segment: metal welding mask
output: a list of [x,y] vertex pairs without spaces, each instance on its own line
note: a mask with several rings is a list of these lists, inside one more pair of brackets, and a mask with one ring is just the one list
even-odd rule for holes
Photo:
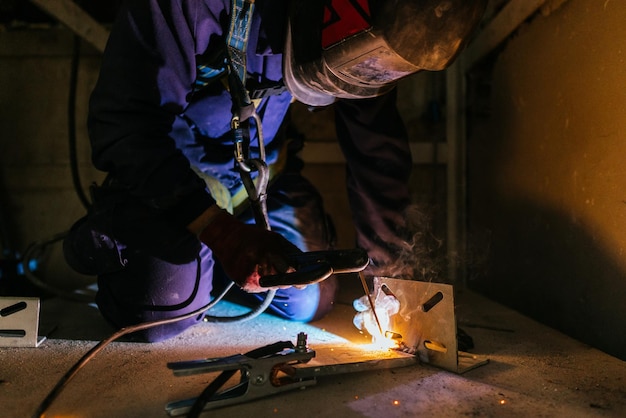
[[366,98],[380,95],[390,90],[399,79],[422,70],[437,71],[446,68],[455,58],[462,49],[484,13],[487,0],[291,0],[290,7],[283,66],[285,86],[297,100],[311,106],[324,106],[333,103],[336,98]]

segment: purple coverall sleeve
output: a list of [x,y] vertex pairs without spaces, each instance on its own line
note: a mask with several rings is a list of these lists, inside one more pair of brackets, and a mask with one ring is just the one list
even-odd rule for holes
[[412,166],[412,162],[406,130],[396,106],[396,91],[377,98],[351,101],[341,100],[336,103],[336,125],[339,141],[347,163],[347,181],[348,195],[356,230],[358,246],[367,251],[375,266],[384,266],[395,261],[398,252],[405,242],[402,230],[405,223],[403,212],[410,202],[408,182]]
[[186,108],[196,74],[195,56],[207,50],[211,43],[218,43],[223,30],[221,24],[229,9],[225,1],[131,0],[122,9],[114,25],[104,54],[98,81],[91,96],[88,123],[94,165],[99,169],[108,172],[134,196],[153,208],[170,212],[175,222],[181,225],[187,224],[215,202],[206,190],[205,185],[191,170],[189,162],[176,146],[171,134],[179,117]]

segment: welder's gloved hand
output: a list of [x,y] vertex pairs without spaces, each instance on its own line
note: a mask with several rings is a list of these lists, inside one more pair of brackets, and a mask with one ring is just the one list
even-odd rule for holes
[[[353,319],[353,323],[357,329],[367,332],[373,336],[381,334],[368,298],[365,295],[353,301],[353,306],[357,313]],[[385,332],[390,330],[391,317],[399,312],[400,304],[398,300],[395,296],[386,294],[380,290],[373,296],[376,314],[380,323],[383,335]]]
[[289,265],[289,255],[301,253],[299,249],[281,235],[258,226],[243,223],[225,211],[221,211],[199,234],[199,239],[209,247],[220,262],[227,276],[248,293],[256,293],[270,290],[259,285],[259,279],[263,276],[294,271],[293,266]]

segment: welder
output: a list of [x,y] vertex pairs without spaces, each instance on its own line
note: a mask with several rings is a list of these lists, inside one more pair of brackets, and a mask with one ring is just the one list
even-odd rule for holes
[[[334,106],[337,136],[347,164],[347,188],[359,245],[370,257],[369,274],[391,262],[404,241],[402,212],[410,202],[408,181],[412,165],[405,127],[395,105],[397,80],[422,70],[441,71],[458,55],[482,14],[486,1],[448,0],[129,0],[122,7],[109,36],[98,79],[90,100],[88,126],[94,166],[108,174],[104,183],[92,189],[93,204],[87,215],[75,223],[64,243],[65,260],[77,271],[99,277],[96,301],[103,316],[117,328],[194,311],[211,300],[211,290],[232,279],[240,288],[241,297],[259,301],[268,289],[259,285],[259,277],[293,270],[290,256],[301,252],[328,249],[333,245],[333,233],[319,193],[301,174],[302,162],[297,158],[303,138],[289,127],[289,106],[297,100],[313,108]],[[294,321],[310,321],[321,317],[332,308],[337,282],[332,278],[304,287],[280,286],[270,307],[271,312]],[[240,147],[251,154],[261,152],[270,177],[265,199],[269,229],[257,224],[240,174],[247,169]],[[137,338],[157,342],[172,337],[199,321],[201,316],[143,331]]]

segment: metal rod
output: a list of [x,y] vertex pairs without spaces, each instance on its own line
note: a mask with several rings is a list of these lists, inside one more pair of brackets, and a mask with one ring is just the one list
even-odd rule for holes
[[381,335],[384,335],[383,332],[379,319],[376,312],[372,297],[371,296],[363,273],[359,271],[359,277],[361,281],[365,294],[367,297],[370,305],[372,309],[373,314]]

